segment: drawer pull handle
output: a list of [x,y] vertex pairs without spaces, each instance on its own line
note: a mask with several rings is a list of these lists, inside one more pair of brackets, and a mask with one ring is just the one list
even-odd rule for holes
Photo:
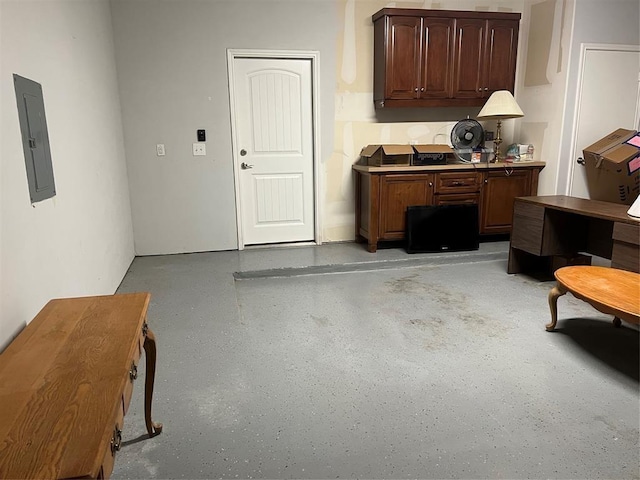
[[113,436],[111,440],[111,451],[113,456],[115,456],[116,452],[120,450],[121,449],[122,439],[122,432],[117,425],[115,427]]
[[142,329],[142,333],[146,338],[148,331],[148,325],[146,321],[143,324]]
[[137,367],[133,361],[131,367],[129,371],[129,375],[130,379],[132,382],[137,379],[138,374]]

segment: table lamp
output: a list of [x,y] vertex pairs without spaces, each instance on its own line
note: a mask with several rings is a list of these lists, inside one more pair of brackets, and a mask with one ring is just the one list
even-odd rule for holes
[[496,119],[497,123],[496,136],[494,140],[495,150],[495,163],[502,160],[500,153],[500,144],[502,143],[501,134],[501,121],[504,119],[523,117],[524,114],[509,90],[501,90],[493,93],[489,98],[477,116],[478,119]]

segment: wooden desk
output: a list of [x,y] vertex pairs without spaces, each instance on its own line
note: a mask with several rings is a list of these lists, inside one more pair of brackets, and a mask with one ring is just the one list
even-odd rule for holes
[[611,267],[636,272],[640,272],[640,223],[627,215],[628,206],[611,203],[565,196],[517,197],[514,203],[513,224],[509,252],[508,273],[517,273],[535,269],[541,257],[550,257],[556,255],[574,255],[580,252],[590,253],[611,260]]
[[554,272],[557,283],[551,290],[548,297],[551,313],[552,321],[546,325],[546,330],[551,331],[555,329],[557,322],[557,298],[568,292],[591,305],[600,312],[614,316],[614,326],[621,326],[621,319],[634,324],[640,323],[640,274],[612,268],[593,266],[571,266],[561,268]]
[[129,406],[142,348],[146,353],[145,408],[146,427],[150,436],[160,433],[163,425],[151,422],[151,410],[156,358],[155,337],[145,322],[150,296],[147,292],[131,294],[51,300],[0,356],[0,478],[107,478],[112,471],[116,453],[120,449],[123,420]]

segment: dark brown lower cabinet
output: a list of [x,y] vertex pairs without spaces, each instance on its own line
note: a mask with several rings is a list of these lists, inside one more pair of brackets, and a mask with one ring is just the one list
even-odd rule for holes
[[433,174],[406,174],[402,175],[386,175],[380,179],[381,183],[380,214],[380,237],[390,240],[400,240],[404,238],[406,221],[405,220],[407,207],[413,205],[427,205],[432,204],[433,190]]
[[511,231],[513,212],[514,198],[522,196],[537,195],[537,175],[535,175],[535,186],[533,185],[534,179],[531,170],[506,170],[500,171],[489,171],[485,173],[484,183],[482,191],[480,234],[496,234],[507,233]]
[[403,240],[405,236],[405,220],[407,207],[426,205],[478,204],[480,231],[482,235],[510,233],[514,199],[519,196],[537,195],[538,175],[545,162],[529,162],[521,165],[488,164],[474,165],[449,165],[418,167],[408,166],[374,167],[357,165],[353,167],[356,178],[356,241],[367,241],[369,252],[376,252],[379,241],[392,241]]

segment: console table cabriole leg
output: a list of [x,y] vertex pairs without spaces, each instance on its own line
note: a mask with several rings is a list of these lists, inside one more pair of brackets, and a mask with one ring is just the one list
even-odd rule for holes
[[152,331],[148,328],[144,342],[144,347],[146,358],[145,392],[145,421],[147,430],[150,437],[160,434],[162,431],[163,425],[160,423],[154,423],[151,418],[151,410],[155,377],[156,359],[156,341],[155,336]]
[[555,329],[557,321],[557,298],[567,293],[567,291],[562,285],[558,284],[549,291],[548,300],[550,308],[552,321],[548,324],[545,327],[547,331],[552,331]]

